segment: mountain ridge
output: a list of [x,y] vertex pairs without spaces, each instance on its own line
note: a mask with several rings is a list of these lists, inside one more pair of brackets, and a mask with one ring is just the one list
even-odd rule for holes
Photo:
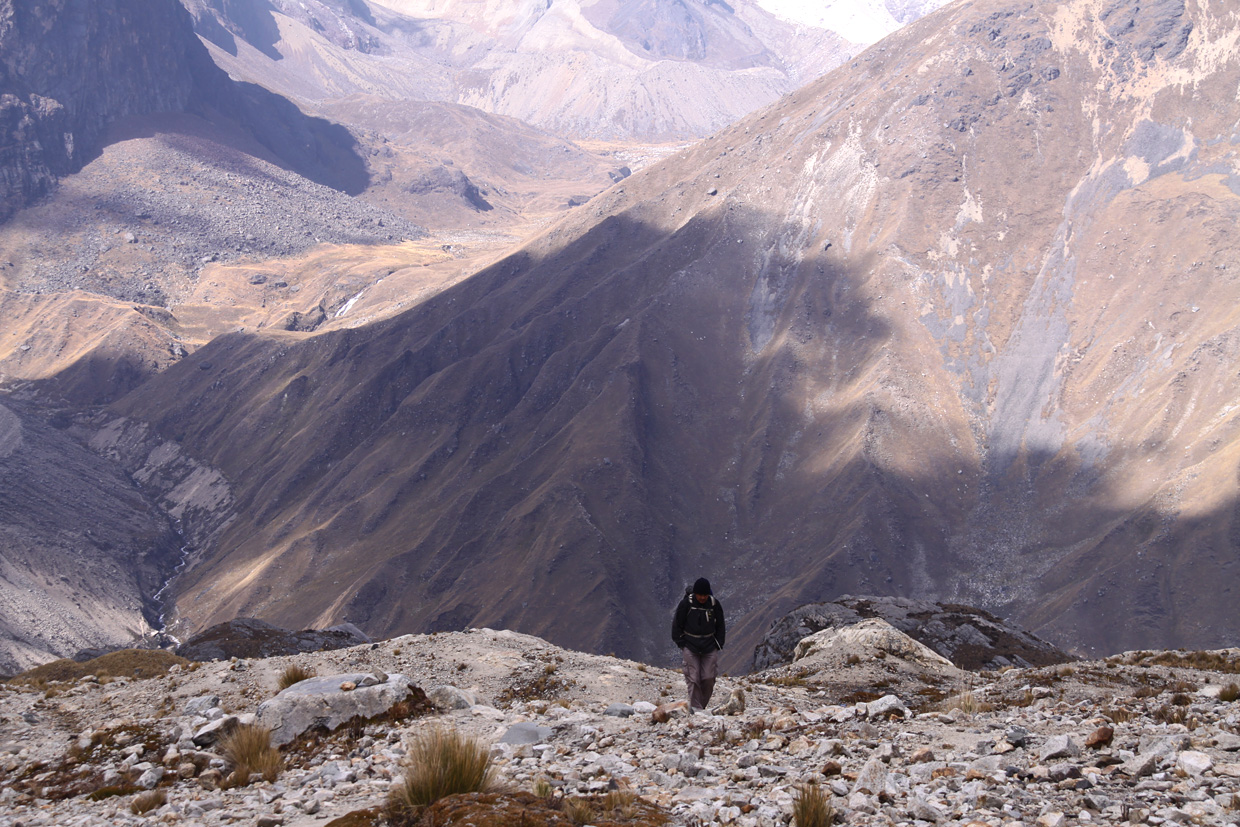
[[457,103],[512,117],[569,138],[601,140],[674,141],[703,136],[791,90],[857,51],[855,46],[826,30],[786,23],[748,0],[729,5],[692,0],[617,4],[609,0],[540,2],[509,0],[482,5],[424,0],[387,0],[370,4],[276,0],[246,6],[203,0],[185,0],[216,61],[236,77],[256,79],[310,107],[353,94]]

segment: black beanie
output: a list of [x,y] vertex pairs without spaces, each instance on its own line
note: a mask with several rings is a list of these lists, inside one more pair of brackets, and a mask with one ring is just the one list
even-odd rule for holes
[[694,594],[704,594],[708,595],[712,594],[710,583],[706,578],[698,578],[695,582],[692,590]]

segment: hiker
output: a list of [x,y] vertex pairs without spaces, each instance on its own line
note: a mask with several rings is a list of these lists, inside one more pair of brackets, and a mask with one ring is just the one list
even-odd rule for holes
[[725,624],[722,606],[713,595],[709,581],[705,578],[698,578],[676,608],[672,628],[672,639],[682,652],[683,668],[691,710],[706,709],[712,694],[718,672],[718,658],[725,641]]

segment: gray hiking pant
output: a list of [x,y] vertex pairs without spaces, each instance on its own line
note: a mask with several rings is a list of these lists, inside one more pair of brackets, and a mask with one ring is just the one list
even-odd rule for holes
[[688,698],[691,709],[705,709],[709,703],[718,673],[718,659],[720,652],[717,648],[705,654],[698,654],[687,648],[682,648],[683,670],[688,691]]

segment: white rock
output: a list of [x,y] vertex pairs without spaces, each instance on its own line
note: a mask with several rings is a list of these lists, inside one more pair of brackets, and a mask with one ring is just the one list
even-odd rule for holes
[[956,672],[956,667],[947,659],[896,629],[885,621],[877,618],[871,618],[846,627],[824,629],[804,638],[797,644],[794,654],[794,662],[820,654],[855,654],[866,656],[880,651],[920,665],[939,667]]
[[853,786],[852,793],[860,792],[875,795],[884,791],[888,771],[887,767],[882,761],[872,757],[867,761],[858,774],[856,781]]
[[903,718],[911,717],[910,711],[897,696],[888,694],[865,705],[867,718],[886,718],[891,715],[896,714]]
[[407,676],[392,674],[387,682],[365,687],[360,686],[348,692],[341,691],[340,684],[348,682],[356,683],[366,675],[360,674],[316,676],[294,684],[258,706],[256,721],[272,730],[272,745],[281,746],[290,742],[298,735],[316,726],[324,726],[330,731],[355,717],[370,718],[384,713],[397,703],[408,698],[413,685]]
[[1080,746],[1066,733],[1048,738],[1039,753],[1039,759],[1043,762],[1057,758],[1076,757],[1080,755]]
[[143,772],[136,782],[139,787],[143,789],[150,790],[155,788],[163,777],[165,770],[163,767],[151,767]]
[[428,700],[438,709],[444,710],[461,709],[468,709],[478,701],[472,694],[451,685],[438,685],[426,692]]
[[1213,768],[1213,762],[1209,755],[1203,752],[1187,750],[1179,753],[1176,760],[1176,767],[1191,776],[1200,776]]

